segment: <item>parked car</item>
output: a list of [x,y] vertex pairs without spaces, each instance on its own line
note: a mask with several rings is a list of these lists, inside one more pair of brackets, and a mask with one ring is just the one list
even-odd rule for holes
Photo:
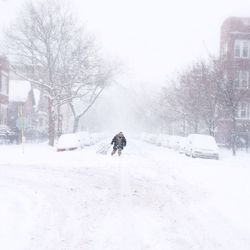
[[57,151],[59,152],[69,150],[73,150],[80,149],[81,147],[81,142],[79,138],[76,134],[64,134],[62,135],[61,135],[58,141],[57,147]]
[[82,146],[88,146],[93,145],[92,139],[90,134],[86,131],[80,131],[76,133],[76,134],[79,139]]
[[18,141],[18,130],[14,128],[10,130],[9,130],[7,135],[8,141],[8,143],[12,144],[16,143],[17,145]]
[[183,138],[180,138],[178,151],[179,151],[180,154],[184,154],[185,152],[187,142],[187,138],[185,137],[181,137]]
[[179,136],[171,135],[169,138],[169,148],[176,150],[179,150],[179,146],[180,142],[181,141],[183,137]]
[[185,149],[185,154],[194,158],[198,157],[203,158],[210,158],[219,159],[219,149],[215,140],[214,137],[208,135],[194,134],[190,134],[187,139],[187,143]]
[[18,141],[18,134],[17,130],[11,129],[7,126],[5,125],[0,125],[0,144],[4,144],[17,143]]

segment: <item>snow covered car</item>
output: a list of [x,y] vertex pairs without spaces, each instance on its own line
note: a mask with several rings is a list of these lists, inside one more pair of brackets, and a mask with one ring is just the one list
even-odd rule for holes
[[181,138],[180,138],[178,151],[179,151],[180,154],[184,154],[185,152],[187,142],[187,138],[185,137]]
[[73,150],[80,149],[81,147],[81,142],[79,138],[76,134],[64,134],[62,135],[61,135],[58,141],[57,147],[57,151],[59,152],[69,150]]
[[89,146],[93,144],[91,140],[91,135],[86,131],[80,131],[76,133],[77,137],[79,138],[80,142],[83,147],[85,146]]
[[180,142],[181,141],[183,137],[181,136],[171,135],[169,138],[169,148],[173,149],[178,151],[179,150],[179,146]]
[[208,158],[219,159],[219,149],[215,140],[214,137],[207,135],[196,134],[192,134],[188,136],[187,141],[185,148],[185,154],[194,158],[198,157],[203,158]]

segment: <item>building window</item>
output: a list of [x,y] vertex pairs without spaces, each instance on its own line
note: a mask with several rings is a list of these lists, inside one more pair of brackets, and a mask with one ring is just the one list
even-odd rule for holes
[[7,123],[7,105],[0,104],[0,125],[6,125]]
[[5,94],[3,95],[8,95],[8,75],[3,73],[2,71],[1,76],[0,93]]
[[250,117],[250,112],[249,114],[250,108],[250,103],[246,102],[240,102],[238,106],[238,118],[243,119],[249,119]]
[[240,45],[238,41],[236,41],[235,44],[235,54],[234,52],[235,56],[236,57],[240,57]]
[[234,54],[236,58],[249,58],[249,45],[250,45],[248,40],[237,40],[235,41],[234,50]]
[[238,71],[237,70],[236,75],[234,83],[235,88],[239,88],[244,89],[249,88],[249,72],[247,71]]

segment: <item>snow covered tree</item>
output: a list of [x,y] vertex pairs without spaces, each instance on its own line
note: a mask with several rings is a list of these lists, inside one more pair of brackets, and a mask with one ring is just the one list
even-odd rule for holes
[[181,124],[185,124],[185,107],[184,103],[185,101],[182,97],[182,93],[178,87],[179,83],[177,79],[176,81],[170,81],[172,82],[168,86],[163,88],[162,95],[160,99],[160,106],[161,108],[159,113],[161,121],[165,124],[165,128],[166,127],[169,134],[177,133],[175,132],[179,130],[181,134],[185,135],[186,133],[186,126],[183,126],[182,129],[180,128]]
[[82,116],[84,116],[93,105],[101,94],[105,88],[105,87],[109,85],[112,80],[115,73],[114,67],[110,66],[108,67],[101,64],[92,65],[90,70],[86,71],[88,74],[85,79],[81,79],[81,81],[74,83],[74,87],[67,92],[72,96],[69,100],[68,104],[72,112],[74,120],[73,127],[73,132],[78,132],[79,122]]
[[214,71],[212,62],[207,63],[202,60],[200,60],[184,71],[178,74],[177,79],[171,82],[168,87],[163,89],[162,101],[164,109],[162,110],[167,118],[168,122],[178,124],[177,126],[182,127],[178,130],[184,135],[189,132],[199,133],[200,132],[206,130],[209,134],[214,135],[215,128],[218,120],[218,106],[219,100],[217,88],[214,79]]
[[[206,62],[201,60],[197,62],[185,71],[179,74],[176,80],[171,82],[168,87],[163,89],[163,93],[161,98],[162,106],[162,116],[169,125],[174,124],[179,127],[176,131],[180,131],[185,135],[187,131],[197,133],[206,132],[214,136],[216,128],[220,125],[220,130],[218,136],[222,137],[221,132],[229,141],[234,155],[236,154],[237,142],[241,130],[240,126],[244,126],[244,122],[240,121],[240,116],[247,116],[247,109],[243,104],[249,100],[249,93],[247,90],[247,81],[242,72],[237,69],[237,64],[234,62],[215,57]],[[184,128],[181,131],[180,126]]]
[[215,69],[214,59],[212,59],[208,62],[202,61],[202,60],[198,62],[197,67],[199,74],[198,78],[201,97],[200,95],[200,115],[203,123],[207,130],[209,134],[214,136],[218,121],[220,118],[220,113],[218,112],[220,107],[220,96],[218,90],[217,83],[216,85],[217,78],[216,67]]
[[[23,9],[21,16],[6,34],[8,54],[12,61],[12,70],[18,75],[30,81],[36,88],[40,89],[41,93],[47,98],[48,128],[49,145],[54,145],[56,118],[60,119],[60,107],[65,104],[71,104],[75,98],[82,99],[87,94],[92,93],[92,98],[86,98],[93,104],[93,98],[95,101],[100,94],[99,88],[104,89],[106,81],[101,82],[101,76],[97,77],[102,66],[97,62],[99,61],[92,37],[86,33],[83,27],[79,26],[72,16],[68,5],[56,0],[46,0],[41,2],[31,2],[26,4]],[[87,89],[90,91],[81,91]]]
[[167,108],[166,112],[174,117],[170,118],[169,119],[183,127],[183,134],[186,134],[187,125],[190,131],[198,133],[201,121],[202,107],[202,100],[201,73],[196,63],[194,65],[178,75],[177,80],[173,81],[169,87],[165,89],[163,98]]

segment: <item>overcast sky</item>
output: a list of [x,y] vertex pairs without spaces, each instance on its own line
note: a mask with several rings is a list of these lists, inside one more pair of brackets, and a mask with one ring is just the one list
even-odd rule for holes
[[[218,54],[219,44],[220,27],[224,19],[230,16],[250,16],[250,0],[224,0],[220,1],[184,0],[87,0],[71,0],[73,10],[80,19],[96,37],[99,44],[106,56],[112,58],[117,59],[123,63],[127,74],[127,80],[133,83],[144,82],[148,82],[156,84],[162,83],[168,76],[172,76],[176,71],[189,64],[196,59],[206,57],[209,53]],[[15,17],[24,0],[0,0],[0,22],[2,26],[7,25],[9,21]]]

